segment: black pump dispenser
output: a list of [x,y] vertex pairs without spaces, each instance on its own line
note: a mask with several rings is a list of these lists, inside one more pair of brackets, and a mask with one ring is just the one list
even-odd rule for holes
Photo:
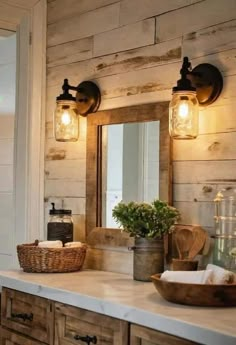
[[65,208],[57,209],[55,207],[55,203],[51,203],[52,207],[49,211],[50,218],[47,227],[47,240],[60,240],[63,242],[63,246],[66,242],[72,242],[73,240],[73,227],[72,212],[73,211],[64,209]]

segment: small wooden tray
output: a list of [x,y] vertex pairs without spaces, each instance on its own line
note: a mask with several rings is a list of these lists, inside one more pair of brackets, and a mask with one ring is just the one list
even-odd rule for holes
[[236,307],[236,283],[230,284],[219,285],[199,284],[194,284],[174,282],[170,282],[166,281],[160,279],[160,273],[155,275],[151,276],[152,282],[154,283],[155,287],[162,297],[168,301],[179,304],[200,306],[213,307]]

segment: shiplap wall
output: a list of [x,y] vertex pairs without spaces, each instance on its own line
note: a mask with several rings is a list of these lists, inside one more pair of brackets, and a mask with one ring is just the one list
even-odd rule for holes
[[52,137],[52,116],[56,97],[61,91],[61,86],[64,78],[68,78],[71,85],[76,85],[83,80],[95,80],[102,92],[101,110],[136,104],[171,100],[171,89],[179,78],[182,57],[186,55],[191,59],[193,67],[202,62],[212,63],[220,69],[224,78],[224,88],[220,98],[212,105],[200,111],[200,136],[194,141],[174,141],[173,185],[174,204],[182,212],[182,222],[200,224],[212,232],[214,209],[212,201],[217,190],[224,186],[233,186],[236,182],[236,129],[235,116],[236,92],[236,0],[230,0],[119,0],[69,0],[65,1],[61,0],[48,0],[47,73],[47,116],[45,198],[46,220],[49,203],[54,200],[59,206],[63,198],[67,207],[72,208],[76,225],[76,238],[84,239],[85,203],[86,126],[86,119],[82,119],[81,136],[77,143],[57,143]]
[[[1,82],[2,90],[0,102],[1,102],[0,121],[0,269],[5,269],[11,267],[13,263],[13,259],[15,251],[13,244],[15,226],[14,222],[15,218],[15,214],[13,204],[13,196],[14,192],[13,179],[13,165],[14,129],[15,118],[13,109],[15,108],[15,90],[9,86],[9,80],[15,79],[15,67],[10,69],[8,65],[12,63],[16,64],[16,57],[14,51],[14,56],[9,53],[8,48],[4,45],[2,40],[0,47],[1,59],[0,57]],[[15,32],[23,17],[29,14],[31,9],[39,0],[0,0],[0,35],[7,36],[11,36],[11,31]],[[11,107],[11,111],[6,112],[6,106]],[[5,77],[8,74],[9,79],[7,83]],[[6,67],[5,73],[3,74],[4,67]],[[6,32],[8,30],[8,35]]]

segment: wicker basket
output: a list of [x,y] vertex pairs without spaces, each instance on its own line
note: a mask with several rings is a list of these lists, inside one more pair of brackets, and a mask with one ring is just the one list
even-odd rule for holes
[[54,248],[42,248],[38,247],[37,243],[25,244],[17,245],[17,251],[19,263],[21,268],[26,272],[31,272],[40,273],[44,272],[51,273],[58,273],[79,271],[83,265],[86,253],[87,246],[84,244],[80,247],[76,247],[68,248],[70,247]]

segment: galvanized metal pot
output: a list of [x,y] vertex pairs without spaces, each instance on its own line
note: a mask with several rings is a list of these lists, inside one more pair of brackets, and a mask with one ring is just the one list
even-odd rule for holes
[[129,249],[134,251],[133,260],[133,276],[134,280],[143,281],[151,281],[151,275],[158,273],[162,273],[164,270],[164,239],[153,239],[139,238],[135,238],[135,245]]

